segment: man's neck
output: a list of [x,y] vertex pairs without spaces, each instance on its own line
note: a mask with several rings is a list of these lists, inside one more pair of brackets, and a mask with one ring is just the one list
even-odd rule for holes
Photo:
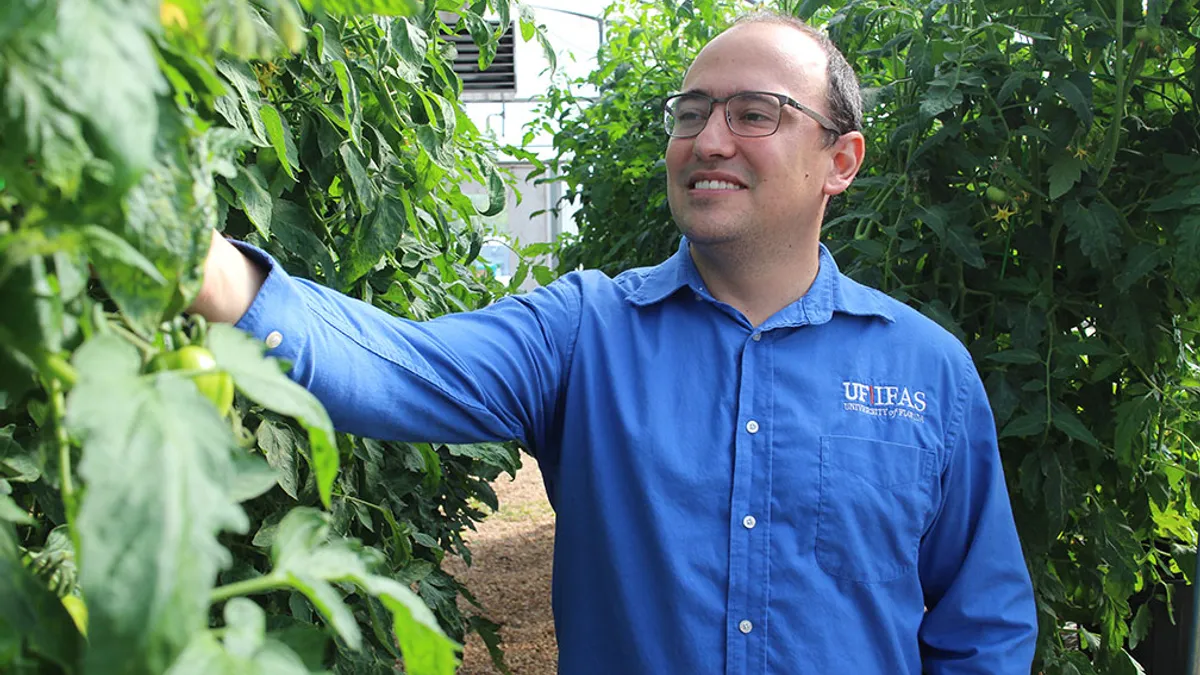
[[734,242],[711,245],[690,244],[690,254],[708,290],[714,298],[739,310],[755,328],[777,312],[802,297],[812,285],[819,269],[819,242],[814,239],[807,241],[794,241],[765,250],[751,251],[746,247]]

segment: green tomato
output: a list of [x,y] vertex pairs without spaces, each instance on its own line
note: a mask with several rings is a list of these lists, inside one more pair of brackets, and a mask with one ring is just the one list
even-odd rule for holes
[[234,387],[233,379],[228,373],[218,370],[215,360],[209,350],[196,345],[187,345],[175,351],[157,356],[151,363],[151,369],[157,371],[165,370],[210,371],[214,372],[193,375],[192,379],[201,393],[215,405],[222,416],[226,415],[232,406]]
[[986,190],[986,196],[988,200],[994,204],[1005,204],[1009,199],[1009,194],[1003,189],[996,186],[989,186]]
[[1148,43],[1152,45],[1156,45],[1161,37],[1161,27],[1143,26],[1137,29],[1134,34],[1135,41],[1142,43]]

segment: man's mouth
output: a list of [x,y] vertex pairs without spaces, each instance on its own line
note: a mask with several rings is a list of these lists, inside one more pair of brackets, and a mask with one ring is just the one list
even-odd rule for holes
[[745,186],[729,182],[717,180],[703,180],[695,182],[692,186],[692,189],[699,190],[714,190],[731,191],[746,190]]

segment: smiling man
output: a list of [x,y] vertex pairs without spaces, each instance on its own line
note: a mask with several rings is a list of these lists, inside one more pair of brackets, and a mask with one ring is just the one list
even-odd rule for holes
[[404,321],[285,273],[262,252],[215,237],[204,290],[194,309],[212,319],[235,321],[295,364],[291,375],[319,396],[341,430],[388,439],[452,442],[517,439],[537,457],[557,518],[553,606],[563,675],[793,675],[1029,674],[1036,634],[1034,598],[1010,510],[986,394],[965,348],[918,312],[842,276],[818,237],[826,203],[851,184],[865,156],[857,81],[843,58],[823,36],[790,17],[755,13],[719,36],[702,51],[664,108],[670,205],[684,237],[677,254],[656,267],[629,271],[612,280],[596,272],[571,273],[549,286],[482,310],[420,323]]

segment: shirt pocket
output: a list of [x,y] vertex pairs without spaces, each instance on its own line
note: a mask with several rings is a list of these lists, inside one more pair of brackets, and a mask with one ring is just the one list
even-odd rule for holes
[[856,582],[876,583],[894,580],[911,572],[917,563],[919,544],[932,507],[931,493],[937,458],[933,451],[916,446],[863,438],[840,436],[822,436],[820,447],[820,493],[815,557],[820,567],[831,576]]

